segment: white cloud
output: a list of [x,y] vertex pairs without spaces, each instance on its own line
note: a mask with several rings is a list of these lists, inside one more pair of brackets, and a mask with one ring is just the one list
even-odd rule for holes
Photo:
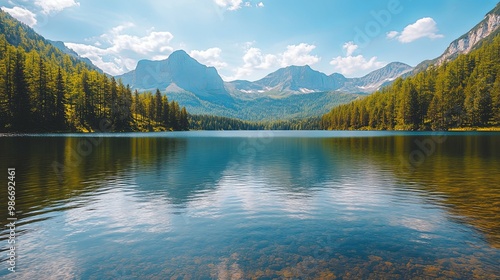
[[358,50],[358,46],[352,42],[348,42],[343,45],[343,48],[346,53],[346,57],[339,56],[333,59],[330,64],[334,66],[335,70],[345,75],[359,74],[378,69],[386,65],[386,63],[384,62],[377,61],[377,57],[375,56],[368,59],[361,55],[353,56],[354,51]]
[[125,34],[120,34],[111,38],[110,43],[114,46],[110,48],[116,52],[118,52],[125,50],[130,50],[137,53],[145,55],[149,53],[158,52],[172,52],[173,49],[167,45],[174,36],[169,32],[152,32],[148,35],[143,37],[134,36]]
[[2,10],[10,14],[11,16],[24,23],[31,27],[35,26],[37,23],[36,15],[32,12],[26,9],[17,6],[12,8],[1,7]]
[[250,48],[245,54],[243,57],[244,65],[245,68],[268,69],[276,65],[278,61],[278,57],[276,55],[270,54],[263,55],[260,49],[258,48]]
[[373,57],[368,60],[362,55],[358,55],[356,56],[351,56],[343,57],[339,56],[333,59],[330,64],[335,66],[336,71],[338,71],[342,74],[347,75],[351,75],[359,71],[363,71],[363,72],[375,70],[385,66],[386,63],[377,61],[377,57]]
[[151,58],[151,59],[156,61],[163,60],[167,59],[169,56],[170,55],[161,54],[160,55],[156,55]]
[[386,34],[388,39],[392,39],[396,38],[399,34],[399,32],[395,31],[391,31]]
[[227,80],[235,80],[244,78],[249,76],[253,74],[256,69],[268,69],[275,66],[279,65],[278,56],[270,54],[263,55],[261,50],[258,48],[250,47],[243,56],[242,59],[244,63],[243,65],[235,70],[235,75],[231,77],[223,77]]
[[80,5],[80,3],[73,0],[35,0],[35,4],[41,8],[42,8],[42,12],[45,14],[48,14],[52,12],[58,12],[71,7]]
[[273,68],[282,67],[293,65],[300,66],[316,64],[320,59],[318,56],[312,55],[309,53],[314,50],[317,46],[303,43],[296,45],[289,45],[284,52],[276,54],[263,54],[260,48],[252,47],[253,43],[247,43],[248,48],[242,58],[244,64],[235,70],[234,76],[230,77],[223,77],[227,80],[235,80],[245,78],[250,76],[257,70],[265,70]]
[[242,0],[214,0],[217,5],[226,9],[232,11],[240,9],[243,2]]
[[344,51],[345,49],[346,55],[346,56],[350,56],[358,49],[358,45],[354,44],[354,42],[350,41],[351,42],[346,42],[343,46]]
[[174,36],[169,32],[163,32],[151,31],[146,35],[142,37],[131,35],[121,33],[126,29],[135,26],[131,23],[127,23],[114,28],[108,33],[100,36],[99,41],[95,42],[91,45],[75,43],[64,43],[70,48],[77,52],[80,56],[89,58],[93,63],[107,73],[113,75],[117,75],[134,69],[138,59],[161,59],[160,57],[166,58],[174,49],[168,45]]
[[318,56],[310,55],[310,52],[314,50],[317,46],[303,43],[297,45],[291,45],[287,46],[287,50],[282,54],[281,66],[284,67],[292,65],[301,66],[308,65],[312,65],[316,63],[320,60]]
[[[214,3],[220,7],[224,8],[230,11],[234,11],[239,9],[243,6],[244,7],[250,8],[253,6],[251,2],[247,1],[243,2],[243,0],[214,0]],[[264,7],[264,3],[263,2],[259,2],[254,6],[258,8],[262,8]]]
[[215,67],[219,69],[219,68],[223,68],[227,67],[227,63],[223,62],[220,57],[222,50],[219,48],[210,48],[206,50],[194,50],[190,52],[190,56],[197,60],[201,63],[206,65]]
[[438,30],[436,22],[431,17],[426,17],[418,20],[416,22],[405,27],[402,32],[392,31],[387,34],[387,37],[390,39],[397,38],[399,42],[404,43],[408,43],[412,42],[421,38],[428,38],[433,39],[445,37],[441,34],[438,34]]

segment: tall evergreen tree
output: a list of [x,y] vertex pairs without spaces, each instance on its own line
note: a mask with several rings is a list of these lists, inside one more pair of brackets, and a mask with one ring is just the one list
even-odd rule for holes
[[183,131],[185,131],[189,130],[189,123],[187,111],[185,107],[182,107],[181,111],[180,112],[180,120],[179,129]]
[[178,102],[172,101],[169,106],[169,120],[171,128],[176,131],[180,130],[180,110]]
[[18,49],[16,53],[13,76],[13,86],[12,107],[13,125],[14,129],[18,131],[25,131],[31,129],[32,120],[30,99],[24,69],[24,50]]
[[170,128],[170,124],[169,119],[170,118],[169,111],[170,113],[169,106],[169,102],[167,96],[163,96],[162,99],[162,105],[163,103],[162,110],[162,123],[167,130]]
[[65,95],[65,87],[64,80],[62,74],[61,68],[59,66],[56,81],[56,103],[55,122],[55,126],[57,130],[62,130],[66,128],[66,119],[65,104],[67,101]]
[[162,96],[160,90],[158,89],[156,89],[155,96],[155,115],[154,120],[155,118],[156,123],[161,123],[163,114],[162,112],[163,108]]
[[111,79],[110,92],[111,90],[109,98],[111,98],[110,99],[108,103],[110,107],[110,119],[112,124],[114,125],[118,122],[119,116],[118,92],[118,90],[117,83],[114,77],[112,77]]

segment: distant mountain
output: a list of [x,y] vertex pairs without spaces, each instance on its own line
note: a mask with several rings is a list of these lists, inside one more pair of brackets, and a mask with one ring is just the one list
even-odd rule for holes
[[370,93],[375,91],[388,84],[397,78],[413,69],[412,67],[406,64],[398,62],[393,62],[378,70],[372,72],[361,78],[347,78],[340,74],[334,73],[329,76],[325,74],[312,69],[308,65],[304,66],[291,66],[280,69],[255,82],[244,81],[240,80],[226,83],[227,88],[235,94],[238,94],[234,91],[239,91],[242,96],[247,95],[247,97],[257,97],[260,95],[279,97],[285,96],[291,94],[306,94],[315,92],[336,91],[351,93]]
[[143,60],[139,61],[135,70],[116,77],[122,80],[124,84],[129,84],[132,88],[140,90],[152,90],[159,89],[165,92],[189,92],[203,100],[228,104],[232,102],[232,98],[229,94],[224,86],[224,82],[214,67],[208,67],[199,63],[199,62],[192,58],[184,50],[179,50],[172,53],[167,59],[159,61]]
[[384,67],[380,69],[374,71],[360,78],[347,79],[344,85],[340,90],[346,92],[359,92],[370,93],[378,90],[382,87],[387,85],[399,77],[411,71],[414,68],[404,63],[398,62],[393,62],[388,64]]
[[307,65],[305,66],[291,66],[284,68],[282,68],[253,83],[242,81],[237,81],[238,87],[237,88],[242,91],[247,91],[270,92],[283,93],[292,92],[309,93],[335,90],[341,87],[344,83],[346,78],[342,76],[340,77],[334,76],[330,77],[323,73],[313,70]]
[[93,64],[90,59],[82,57],[76,53],[76,52],[69,48],[61,41],[57,41],[47,40],[48,44],[49,43],[58,49],[65,54],[69,55],[74,58],[79,60],[85,63],[93,69],[97,70],[102,73],[103,71]]
[[337,72],[329,76],[313,69],[309,66],[291,66],[280,69],[255,82],[240,80],[224,83],[215,68],[203,65],[188,55],[185,51],[180,50],[172,53],[167,59],[159,61],[143,60],[139,61],[135,70],[116,77],[133,88],[142,91],[159,89],[169,97],[176,100],[190,112],[196,114],[208,114],[252,120],[258,120],[317,116],[325,113],[332,107],[350,101],[358,97],[358,93],[371,93],[413,68],[403,63],[392,63],[361,78],[347,78]]
[[468,32],[452,42],[444,52],[442,55],[435,59],[423,61],[423,62],[416,66],[414,72],[418,72],[427,69],[428,66],[433,65],[440,65],[457,57],[461,54],[467,54],[481,45],[484,40],[495,36],[499,32],[500,22],[500,3],[498,3],[494,9],[487,13],[482,21],[475,26]]

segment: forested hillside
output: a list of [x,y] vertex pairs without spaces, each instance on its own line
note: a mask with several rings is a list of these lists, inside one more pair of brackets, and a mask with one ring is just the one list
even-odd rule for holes
[[142,93],[134,92],[120,81],[101,73],[89,65],[75,58],[63,53],[27,26],[19,22],[3,11],[0,11],[0,131],[7,132],[82,131],[125,131],[148,130],[187,130],[189,126],[186,108],[180,109],[178,103],[169,101],[157,91],[154,95],[150,92]]
[[479,48],[465,55],[460,55],[454,60],[439,67],[431,67],[409,78],[396,80],[393,84],[371,95],[337,107],[322,117],[322,127],[326,129],[368,129],[391,130],[446,130],[454,128],[500,127],[500,35],[483,42]]
[[202,115],[194,115],[190,117],[190,129],[197,130],[316,130],[320,129],[320,117],[314,117],[288,120],[266,121],[249,121],[218,116]]

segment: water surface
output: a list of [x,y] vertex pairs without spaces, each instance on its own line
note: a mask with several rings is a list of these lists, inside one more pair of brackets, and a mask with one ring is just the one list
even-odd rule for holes
[[[7,185],[7,168],[16,167],[17,235],[17,270],[15,279],[206,279],[340,278],[347,279],[368,278],[387,279],[432,278],[493,279],[499,275],[500,243],[500,133],[315,132],[254,131],[250,132],[207,132],[37,135],[0,137],[0,170],[6,171],[2,181]],[[7,269],[7,231],[3,230],[1,239],[2,257],[0,276],[14,279]],[[0,197],[0,205],[7,205],[6,189]],[[0,220],[7,221],[7,209],[0,211]]]

